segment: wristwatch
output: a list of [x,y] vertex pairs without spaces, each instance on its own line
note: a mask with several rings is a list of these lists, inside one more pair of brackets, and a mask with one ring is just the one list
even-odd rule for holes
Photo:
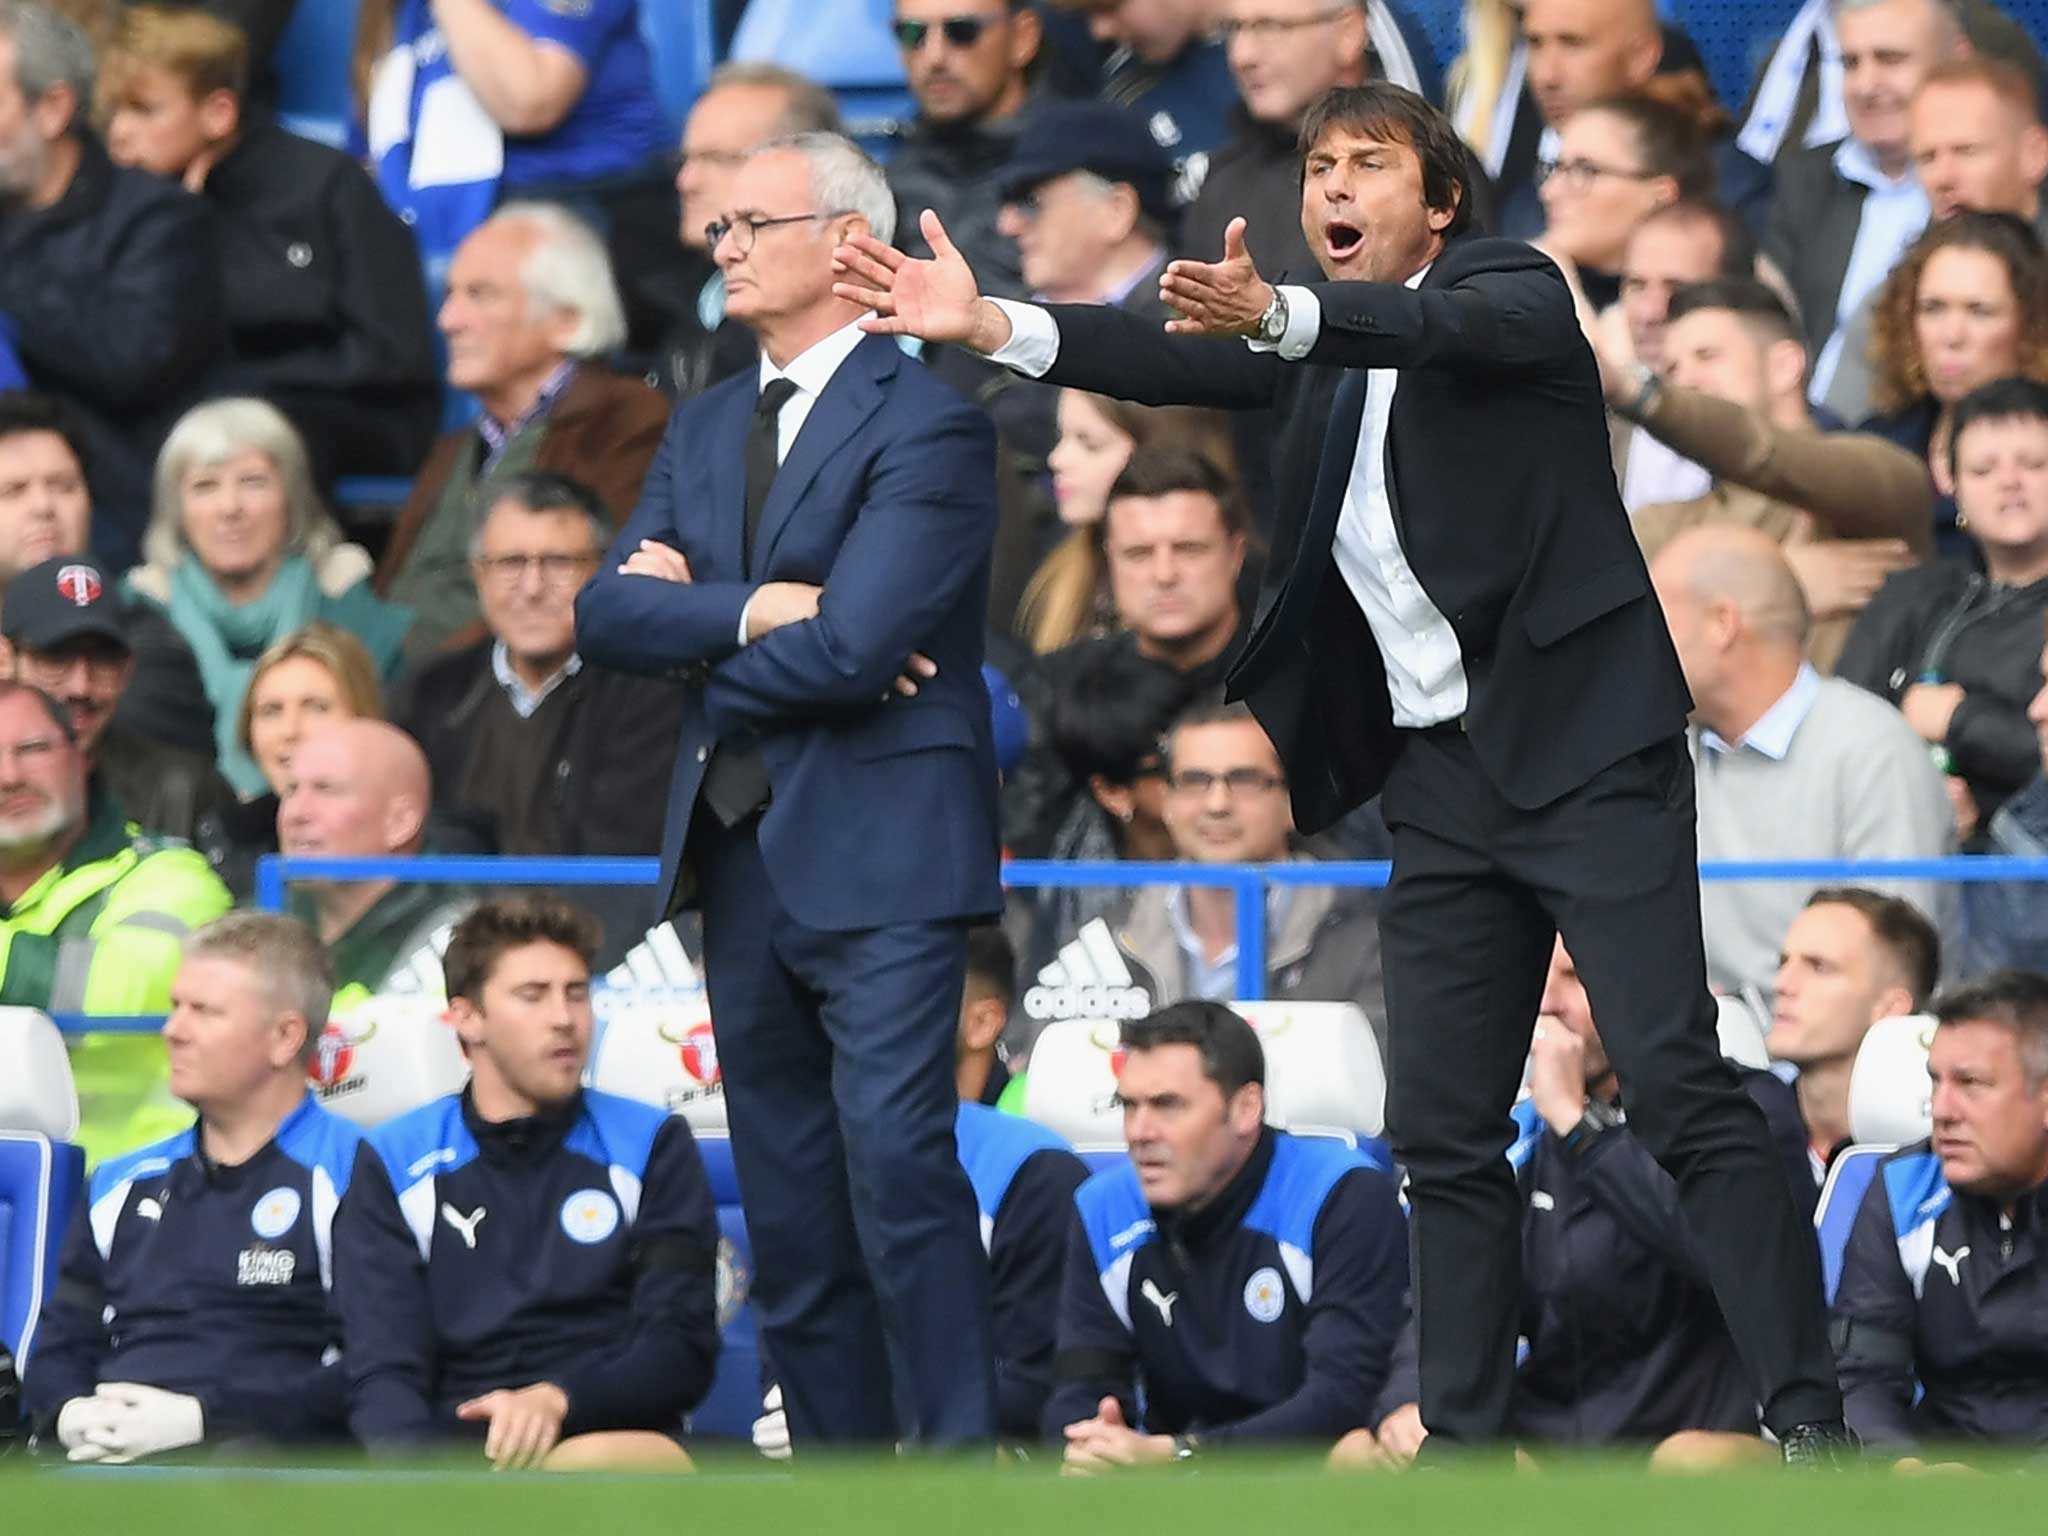
[[1581,1152],[1607,1131],[1626,1124],[1626,1114],[1619,1106],[1596,1100],[1589,1100],[1580,1120],[1562,1140],[1567,1151],[1576,1154]]
[[1268,344],[1277,346],[1285,335],[1289,321],[1289,305],[1282,290],[1276,286],[1273,290],[1273,297],[1259,320],[1257,338]]
[[1172,1436],[1172,1453],[1170,1459],[1171,1464],[1184,1464],[1194,1459],[1200,1447],[1200,1442],[1197,1436],[1190,1433]]
[[1623,415],[1633,418],[1646,414],[1664,384],[1661,376],[1647,365],[1639,361],[1629,365],[1628,376],[1631,388],[1627,402],[1621,409]]

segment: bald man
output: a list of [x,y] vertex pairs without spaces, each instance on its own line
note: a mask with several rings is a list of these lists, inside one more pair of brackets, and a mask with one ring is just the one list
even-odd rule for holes
[[[298,745],[278,814],[278,848],[289,857],[402,858],[422,852],[433,791],[426,757],[409,735],[384,722],[353,719],[324,725]],[[306,882],[299,886],[294,899],[334,958],[337,976],[336,1015],[371,995],[387,992],[441,992],[441,953],[449,929],[475,902],[441,887],[383,879]]]
[[[1904,859],[1942,856],[1954,848],[1953,817],[1944,784],[1917,735],[1891,706],[1847,682],[1820,676],[1804,658],[1809,622],[1801,587],[1774,539],[1757,529],[1709,525],[1678,534],[1659,553],[1650,570],[1695,706],[1688,736],[1696,771],[1700,859],[1704,861],[1774,859]],[[1812,881],[1708,882],[1701,891],[1709,984],[1767,1006],[1776,971],[1780,939],[1816,885]],[[1941,888],[1924,882],[1870,883],[1908,899],[1939,925],[1947,907]]]

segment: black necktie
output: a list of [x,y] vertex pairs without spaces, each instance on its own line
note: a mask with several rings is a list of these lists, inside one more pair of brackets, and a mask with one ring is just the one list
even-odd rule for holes
[[[743,568],[751,579],[757,532],[767,497],[778,468],[779,415],[798,387],[785,377],[770,380],[761,391],[750,424],[745,451],[746,493],[743,539]],[[749,742],[720,742],[710,756],[701,788],[702,798],[724,826],[733,827],[766,804],[770,796],[770,783],[756,747]]]
[[746,574],[751,578],[756,539],[763,510],[779,464],[779,418],[783,407],[798,388],[788,378],[774,378],[766,384],[759,395],[750,426],[745,454],[746,486],[743,561]]

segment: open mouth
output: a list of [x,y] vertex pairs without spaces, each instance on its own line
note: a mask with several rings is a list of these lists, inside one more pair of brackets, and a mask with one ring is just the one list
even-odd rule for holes
[[1340,221],[1334,221],[1326,225],[1325,236],[1327,248],[1333,258],[1342,261],[1357,253],[1364,241],[1363,231],[1355,225]]

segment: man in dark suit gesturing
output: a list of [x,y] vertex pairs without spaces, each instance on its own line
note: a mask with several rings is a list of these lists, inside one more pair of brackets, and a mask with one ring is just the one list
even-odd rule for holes
[[[1229,680],[1279,747],[1300,828],[1314,832],[1381,790],[1396,857],[1381,923],[1390,1022],[1391,1132],[1411,1178],[1418,1258],[1422,1421],[1443,1445],[1485,1442],[1510,1433],[1518,1234],[1509,1119],[1555,933],[1561,932],[1605,1021],[1632,1128],[1673,1174],[1767,1422],[1797,1461],[1831,1458],[1843,1435],[1812,1234],[1798,1219],[1761,1118],[1720,1056],[1703,966],[1684,682],[1614,486],[1595,365],[1558,269],[1528,246],[1466,235],[1465,157],[1448,120],[1410,92],[1379,82],[1327,93],[1303,126],[1303,230],[1329,283],[1273,289],[1255,272],[1234,222],[1221,263],[1170,265],[1161,293],[1180,314],[1167,331],[1109,311],[985,301],[928,214],[935,258],[916,262],[859,239],[840,249],[841,293],[878,311],[867,327],[959,341],[1054,382],[1152,403],[1280,409],[1316,446],[1280,463],[1283,559],[1263,614]],[[1606,1125],[1593,1116],[1567,1139],[1588,1156]]]
[[669,910],[694,899],[703,909],[706,972],[766,1338],[780,1369],[792,1437],[799,1446],[903,1439],[938,1445],[994,1441],[994,1394],[987,1277],[973,1195],[955,1152],[954,1038],[969,922],[999,911],[994,755],[980,661],[995,510],[993,431],[982,414],[856,322],[864,312],[832,294],[831,250],[852,232],[890,238],[894,207],[880,170],[848,140],[809,133],[763,147],[742,164],[709,242],[728,287],[728,313],[756,332],[762,363],[678,408],[629,524],[577,606],[578,652],[594,663],[679,678],[686,695],[661,866]]

